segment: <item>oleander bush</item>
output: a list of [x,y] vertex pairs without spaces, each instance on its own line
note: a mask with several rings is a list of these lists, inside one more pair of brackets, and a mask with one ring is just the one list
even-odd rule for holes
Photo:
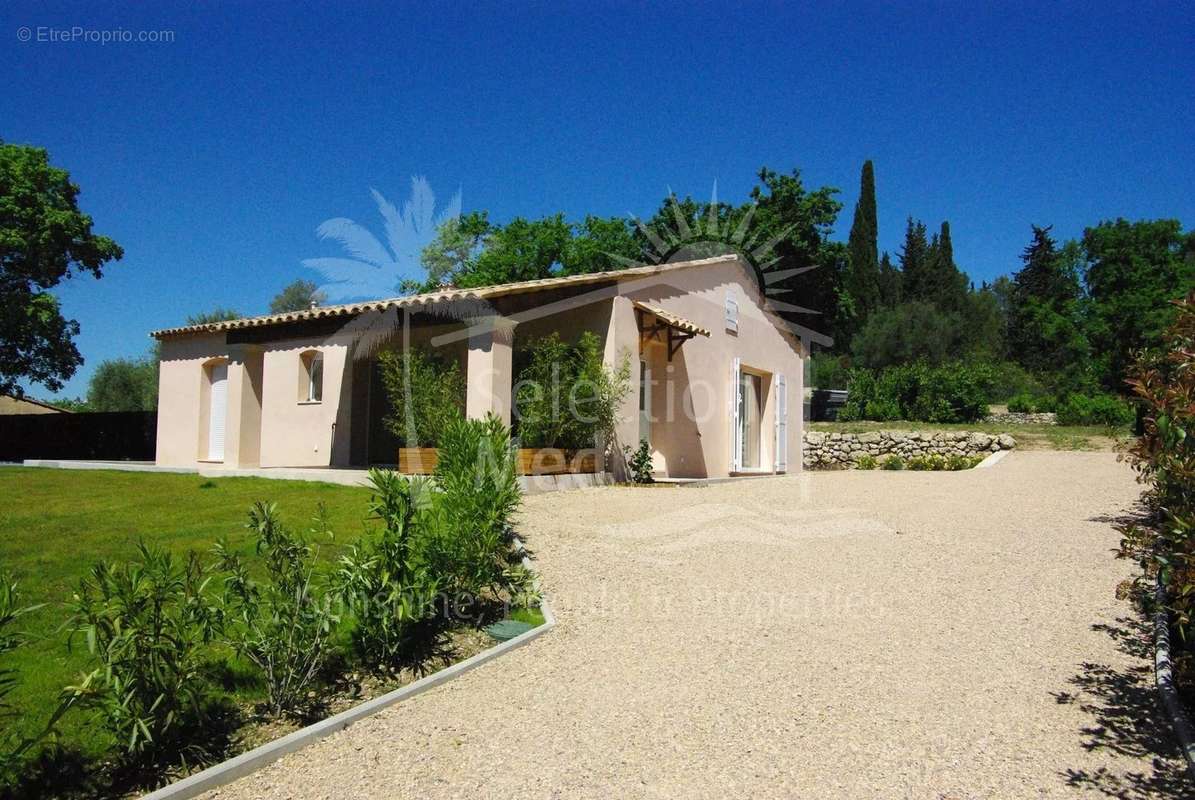
[[161,765],[196,760],[206,753],[203,732],[215,712],[212,683],[205,667],[210,645],[223,627],[222,611],[209,588],[210,570],[194,552],[180,559],[161,549],[140,542],[135,560],[122,564],[101,562],[92,568],[90,577],[82,581],[70,604],[72,633],[82,637],[96,666],[78,685],[67,688],[81,707],[93,711],[120,744],[123,759],[129,766],[157,768]]
[[878,421],[903,420],[948,423],[966,422],[982,419],[987,413],[987,398],[991,391],[992,369],[989,364],[958,362],[935,366],[919,361],[913,364],[892,366],[879,370],[855,369],[852,373],[847,401],[839,413],[839,421],[873,420]]
[[[305,537],[288,531],[279,520],[276,505],[258,501],[250,511],[247,527],[254,533],[257,572],[265,577],[255,580],[244,559],[223,541],[216,544],[217,569],[224,574],[223,606],[226,618],[226,641],[237,655],[249,661],[261,674],[267,690],[266,705],[271,716],[300,715],[310,705],[307,696],[325,662],[337,619],[329,604],[329,597],[316,580],[316,549]],[[330,533],[322,511],[317,517],[317,532],[330,539]]]
[[381,523],[374,531],[368,532],[341,557],[335,579],[336,591],[344,608],[352,617],[351,639],[357,658],[367,667],[377,672],[393,673],[408,665],[417,626],[434,615],[439,581],[418,558],[418,543],[433,491],[430,481],[419,477],[407,477],[391,471],[371,469],[368,477],[373,490],[369,506],[371,518]]

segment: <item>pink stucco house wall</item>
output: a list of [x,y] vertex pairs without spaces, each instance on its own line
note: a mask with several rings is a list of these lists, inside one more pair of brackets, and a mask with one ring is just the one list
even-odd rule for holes
[[[512,354],[521,341],[554,332],[571,341],[587,330],[600,336],[608,365],[631,358],[632,382],[615,434],[618,445],[649,441],[658,475],[673,477],[709,477],[799,470],[801,463],[803,375],[807,343],[769,307],[751,267],[733,256],[465,290],[454,290],[158,331],[153,334],[161,343],[157,461],[160,466],[193,467],[214,462],[227,468],[361,467],[395,461],[395,452],[380,423],[385,400],[374,369],[378,351],[407,344],[436,349],[459,360],[467,377],[466,413],[471,417],[493,412],[511,421]],[[615,458],[606,468],[618,474],[622,464]]]

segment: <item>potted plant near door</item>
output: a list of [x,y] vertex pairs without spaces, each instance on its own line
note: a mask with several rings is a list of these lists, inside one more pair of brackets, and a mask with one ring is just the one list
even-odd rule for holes
[[379,357],[382,380],[391,409],[382,421],[399,442],[398,457],[399,471],[408,474],[432,474],[438,462],[438,447],[442,434],[452,422],[463,417],[466,391],[464,378],[457,361],[420,349],[413,349],[402,353],[384,352]]
[[603,363],[601,341],[593,333],[584,332],[576,343],[566,343],[555,333],[531,342],[516,352],[515,409],[514,425],[519,442],[519,469],[522,474],[545,475],[568,472],[590,473],[598,471],[598,456],[607,448],[619,405],[628,392],[630,375],[629,356],[624,356],[618,369],[612,370]]

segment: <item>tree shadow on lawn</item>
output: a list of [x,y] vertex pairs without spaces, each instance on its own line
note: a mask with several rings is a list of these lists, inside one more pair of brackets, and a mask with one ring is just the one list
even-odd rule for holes
[[1095,624],[1092,629],[1105,633],[1115,641],[1117,648],[1141,662],[1124,668],[1088,662],[1081,664],[1081,671],[1069,681],[1078,691],[1053,693],[1059,704],[1075,704],[1093,718],[1091,725],[1081,728],[1084,748],[1090,751],[1104,749],[1142,761],[1151,760],[1149,772],[1114,772],[1104,768],[1093,770],[1066,769],[1062,774],[1069,786],[1095,790],[1107,796],[1126,799],[1190,796],[1195,789],[1189,780],[1168,719],[1157,696],[1152,665],[1152,632],[1142,620],[1120,616],[1113,625]]

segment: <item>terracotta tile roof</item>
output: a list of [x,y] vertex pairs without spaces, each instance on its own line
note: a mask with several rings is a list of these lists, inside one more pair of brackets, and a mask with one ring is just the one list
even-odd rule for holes
[[639,301],[633,301],[633,307],[652,314],[669,326],[686,333],[709,337],[712,332],[684,318],[674,314],[662,308]]
[[450,289],[421,294],[340,305],[324,306],[306,310],[157,330],[150,333],[154,338],[207,333],[335,317],[348,317],[374,311],[383,311],[393,308],[405,308],[466,300],[487,300],[503,296],[547,290],[567,286],[577,286],[614,280],[621,281],[674,271],[736,260],[738,256],[730,255],[691,261],[629,268],[621,270],[557,277],[467,289]]

